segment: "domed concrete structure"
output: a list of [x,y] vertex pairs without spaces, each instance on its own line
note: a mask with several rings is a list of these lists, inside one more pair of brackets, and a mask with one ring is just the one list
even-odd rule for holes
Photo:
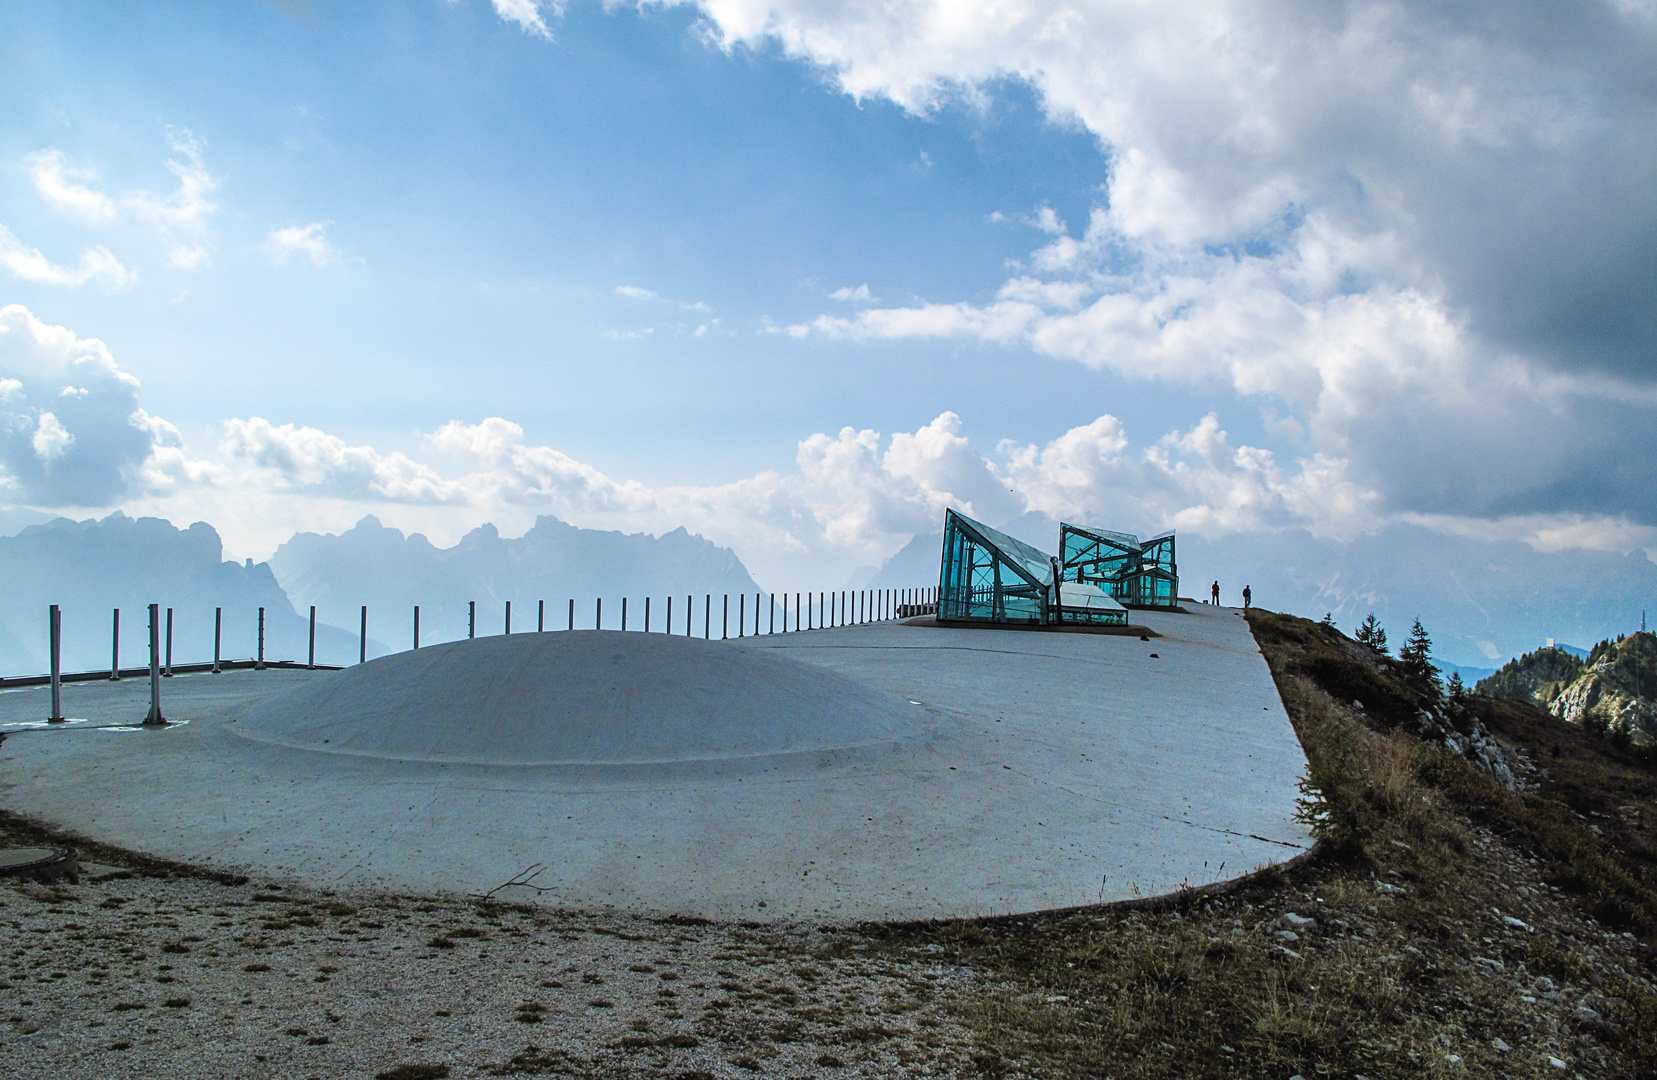
[[826,922],[951,917],[1047,910],[1165,892],[1295,857],[1313,843],[1296,816],[1297,780],[1308,767],[1265,662],[1238,612],[1194,604],[1182,612],[1142,612],[1156,639],[883,623],[710,642],[639,633],[572,631],[477,639],[400,654],[342,672],[289,668],[172,678],[163,688],[170,725],[144,727],[148,680],[78,682],[64,689],[68,723],[47,725],[46,687],[0,694],[0,777],[9,809],[101,841],[236,872],[352,889],[473,895],[578,908],[746,920]]
[[292,748],[401,761],[503,766],[596,765],[650,765],[729,761],[886,748],[925,736],[926,711],[906,699],[768,649],[657,634],[580,631],[491,637],[394,654],[296,686],[252,706],[233,728],[239,736]]

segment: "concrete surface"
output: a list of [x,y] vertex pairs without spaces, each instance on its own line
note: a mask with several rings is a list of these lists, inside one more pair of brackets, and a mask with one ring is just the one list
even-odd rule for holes
[[[441,761],[387,726],[399,712],[388,709],[342,754],[323,730],[271,711],[276,694],[316,704],[395,656],[349,672],[246,672],[167,679],[164,711],[185,723],[163,729],[100,726],[142,719],[148,687],[137,681],[66,686],[65,709],[85,722],[44,728],[45,690],[0,692],[0,805],[127,847],[272,877],[423,892],[482,893],[533,873],[532,884],[504,890],[515,899],[723,918],[843,920],[1007,913],[1088,904],[1223,879],[1296,854],[1311,842],[1291,814],[1304,759],[1248,627],[1234,610],[1193,605],[1188,613],[1135,613],[1164,637],[1138,638],[913,627],[896,623],[696,644],[695,653],[629,633],[581,632],[454,643],[451,654],[508,679],[512,658],[558,648],[546,639],[587,637],[639,666],[727,663],[727,671],[759,671],[770,658],[812,664],[828,681],[795,671],[795,692],[745,700],[749,753],[696,755],[705,743],[689,720],[641,755],[624,739],[598,742],[608,750],[569,756],[570,732],[539,745],[546,765],[499,764],[501,748],[533,736],[448,704],[427,713],[480,733],[482,746],[452,740]],[[798,694],[830,686],[870,707],[843,737],[825,717],[797,724]]]

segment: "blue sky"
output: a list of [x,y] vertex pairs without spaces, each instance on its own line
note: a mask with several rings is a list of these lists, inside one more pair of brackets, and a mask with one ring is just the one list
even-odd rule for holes
[[[1009,369],[1005,355],[974,345],[839,347],[780,342],[763,330],[838,308],[833,291],[864,286],[881,299],[989,297],[1042,234],[1021,221],[1045,206],[1084,222],[1107,169],[1103,148],[1082,128],[1046,123],[1028,87],[1007,81],[983,108],[956,102],[927,117],[838,92],[816,69],[767,49],[726,54],[697,40],[692,12],[571,9],[549,42],[502,21],[485,5],[414,2],[291,10],[275,5],[150,10],[110,25],[98,4],[68,19],[44,6],[11,50],[30,77],[12,82],[6,106],[33,121],[10,131],[3,152],[13,163],[50,146],[115,188],[167,189],[166,133],[187,127],[217,181],[213,273],[185,273],[131,256],[140,285],[100,300],[100,337],[121,340],[120,362],[144,380],[146,406],[190,431],[212,429],[227,415],[269,414],[387,447],[456,417],[480,419],[526,397],[537,405],[514,412],[529,434],[586,460],[672,482],[716,482],[757,461],[787,466],[802,432],[841,427],[915,428],[957,397],[978,400],[969,424],[986,436],[1036,438],[1129,401],[1168,427],[1191,410],[1128,380],[1052,362]],[[1,220],[29,224],[34,245],[73,253],[89,239],[85,227],[45,212],[28,184],[10,183]],[[269,228],[320,221],[342,260],[319,273],[301,256],[277,267],[262,250]],[[25,299],[38,316],[69,325],[87,300],[42,287]],[[617,295],[617,287],[652,291],[658,300]]]
[[262,556],[297,528],[339,530],[367,512],[445,543],[487,519],[514,535],[544,512],[589,526],[661,532],[683,524],[735,549],[762,580],[833,583],[889,555],[953,504],[998,521],[1032,510],[1145,532],[1177,527],[1213,543],[1278,534],[1342,545],[1404,527],[1464,541],[1556,554],[1657,552],[1657,503],[1650,492],[1657,398],[1657,12],[1642,0],[1594,0],[1543,13],[1476,4],[1121,4],[1026,0],[998,5],[757,0],[559,6],[523,0],[345,3],[233,4],[10,3],[0,15],[0,381],[0,503],[17,513],[149,513],[216,524],[234,552]]

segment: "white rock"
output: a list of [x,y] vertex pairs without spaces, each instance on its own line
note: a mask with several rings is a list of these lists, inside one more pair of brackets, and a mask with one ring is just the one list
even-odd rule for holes
[[1288,912],[1279,917],[1278,923],[1285,928],[1295,930],[1307,930],[1315,928],[1317,924],[1316,919],[1312,917],[1304,917],[1292,912]]
[[1502,922],[1509,927],[1528,932],[1532,929],[1528,924],[1521,920],[1510,916],[1502,916]]
[[1512,1049],[1510,1045],[1500,1038],[1494,1038],[1491,1044],[1493,1049],[1502,1052],[1507,1052]]

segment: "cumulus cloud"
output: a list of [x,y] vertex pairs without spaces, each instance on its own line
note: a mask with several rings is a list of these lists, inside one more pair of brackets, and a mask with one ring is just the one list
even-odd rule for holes
[[917,113],[994,92],[997,80],[1020,79],[1036,89],[1051,117],[1093,131],[1110,157],[1100,204],[1077,232],[1046,205],[1013,215],[1046,236],[989,303],[934,302],[804,320],[786,331],[858,339],[954,336],[1019,347],[1124,374],[1257,398],[1280,430],[1305,432],[1309,455],[1347,461],[1350,476],[1396,510],[1618,514],[1657,524],[1657,509],[1637,468],[1573,487],[1569,478],[1600,467],[1609,445],[1647,464],[1657,458],[1650,394],[1657,381],[1657,260],[1657,91],[1647,76],[1657,63],[1657,25],[1646,5],[1577,0],[1539,12],[1497,4],[1364,3],[1098,2],[1019,0],[991,5],[912,0],[873,4],[796,0],[696,0],[712,39],[726,48],[778,46],[826,70],[847,94],[887,98]]
[[398,452],[382,455],[369,446],[351,446],[338,437],[314,428],[273,424],[262,418],[228,420],[220,450],[227,458],[254,466],[259,472],[258,483],[278,490],[344,499],[436,504],[463,501],[465,493],[453,482],[444,480],[432,469]]
[[1531,514],[1493,520],[1459,515],[1387,514],[1377,493],[1352,478],[1349,462],[1323,454],[1281,463],[1270,450],[1236,442],[1213,415],[1157,437],[1135,440],[1121,420],[1107,414],[1038,443],[1001,442],[991,449],[972,446],[959,415],[946,411],[916,430],[891,433],[849,427],[800,439],[792,467],[709,485],[655,485],[619,477],[557,449],[529,441],[519,424],[497,416],[476,423],[453,421],[423,436],[416,451],[387,453],[313,428],[254,419],[229,421],[216,463],[191,463],[174,436],[151,454],[149,490],[175,493],[146,503],[155,512],[208,517],[242,547],[275,546],[302,520],[310,528],[345,528],[367,509],[450,542],[485,519],[510,532],[547,513],[587,527],[660,532],[683,526],[735,549],[762,581],[837,583],[856,567],[879,563],[918,534],[936,531],[946,506],[999,525],[1029,512],[1148,535],[1173,528],[1188,538],[1286,535],[1342,544],[1404,525],[1490,544],[1523,542],[1536,551],[1648,551],[1657,560],[1657,530],[1613,516]]
[[658,293],[642,287],[627,285],[615,286],[614,292],[618,295],[631,299],[642,300],[653,300],[658,298]]
[[876,299],[872,295],[868,285],[864,283],[855,288],[849,287],[843,287],[833,291],[829,294],[832,299],[843,302],[870,302]]
[[116,365],[107,347],[100,340],[78,338],[68,329],[43,323],[22,305],[0,307],[0,484],[10,501],[42,507],[102,507],[145,491],[144,473],[162,440],[152,419],[137,406],[138,381]]
[[330,242],[324,233],[329,222],[313,222],[308,224],[271,229],[267,235],[266,249],[273,261],[280,265],[286,265],[292,256],[301,255],[309,259],[313,266],[319,269],[342,261],[341,253]]

